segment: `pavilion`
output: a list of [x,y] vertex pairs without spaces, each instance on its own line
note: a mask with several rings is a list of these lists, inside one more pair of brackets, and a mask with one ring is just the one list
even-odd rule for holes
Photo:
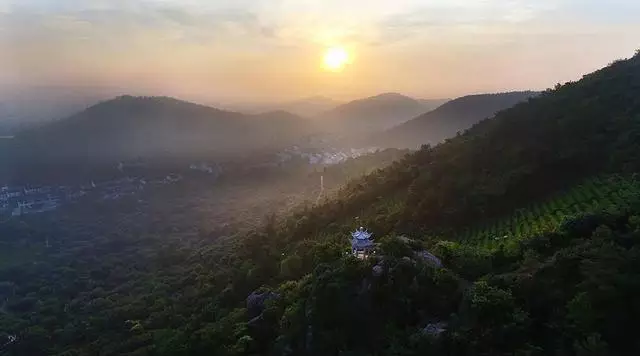
[[372,234],[367,231],[362,227],[361,227],[351,234],[352,238],[351,240],[352,248],[352,252],[355,257],[362,259],[366,259],[370,255],[373,250],[375,246],[371,238]]

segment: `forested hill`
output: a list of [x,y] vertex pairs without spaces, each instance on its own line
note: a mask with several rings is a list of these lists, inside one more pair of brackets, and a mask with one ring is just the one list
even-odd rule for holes
[[213,108],[166,97],[142,97],[122,96],[92,106],[73,116],[19,134],[15,139],[16,151],[30,158],[50,157],[57,158],[90,158],[94,160],[102,158],[112,158],[119,159],[144,156],[190,155],[201,155],[237,153],[287,144],[311,131],[310,125],[297,116],[284,112],[276,112],[260,115],[247,115]]
[[[262,329],[249,329],[246,347],[251,350],[273,350],[266,340],[279,341],[275,346],[321,355],[350,351],[355,355],[379,354],[390,355],[545,355],[549,354],[592,355],[638,353],[640,348],[628,331],[639,317],[637,299],[640,294],[637,267],[640,260],[640,189],[613,189],[610,201],[593,202],[591,211],[576,206],[579,215],[562,215],[558,222],[515,239],[494,230],[491,241],[506,239],[488,251],[479,248],[476,241],[463,241],[463,230],[511,216],[525,216],[530,205],[545,203],[558,193],[582,183],[588,177],[613,175],[629,178],[635,188],[640,165],[640,53],[627,60],[621,60],[578,81],[559,86],[477,124],[467,132],[435,147],[426,146],[403,160],[349,184],[334,199],[314,208],[305,210],[247,239],[239,251],[249,274],[260,272],[259,282],[272,285],[302,276],[297,282],[285,282],[274,290],[283,295],[276,309],[268,309],[270,319],[257,323]],[[386,256],[362,264],[341,257],[349,231],[359,225],[368,227],[381,243],[378,253]],[[441,257],[448,269],[433,271],[410,251],[426,248]],[[561,211],[549,203],[550,214],[557,216]]]
[[455,136],[457,132],[466,130],[476,123],[483,119],[491,117],[499,111],[509,108],[539,94],[539,92],[525,91],[521,92],[514,92],[472,95],[461,97],[450,101],[433,110],[374,136],[372,141],[381,146],[411,148],[416,148],[423,144],[437,144],[447,138]]
[[307,226],[312,232],[338,220],[350,224],[350,219],[389,205],[395,202],[393,211],[388,214],[370,217],[366,222],[383,233],[393,230],[408,233],[439,231],[500,215],[533,199],[571,184],[584,177],[608,171],[634,172],[638,168],[640,123],[640,55],[630,59],[618,61],[602,70],[586,75],[579,81],[563,85],[497,114],[495,118],[478,123],[466,133],[435,147],[427,147],[386,169],[355,182],[342,193],[339,200],[310,212],[315,217],[307,217],[308,221],[316,221],[318,226]]
[[[348,355],[355,356],[472,355],[565,356],[640,355],[636,332],[640,311],[640,104],[640,53],[512,107],[435,147],[426,146],[387,167],[356,180],[319,205],[304,207],[285,219],[270,218],[264,227],[235,240],[229,251],[221,248],[196,229],[165,228],[162,217],[147,217],[154,223],[114,232],[109,223],[99,224],[98,235],[83,226],[70,231],[71,224],[33,225],[16,222],[0,231],[29,253],[39,245],[43,261],[0,269],[0,306],[0,351],[13,355]],[[349,232],[358,225],[373,231],[377,249],[371,257],[362,261],[350,255]],[[122,213],[106,221],[121,227],[120,219],[139,220],[136,214]]]

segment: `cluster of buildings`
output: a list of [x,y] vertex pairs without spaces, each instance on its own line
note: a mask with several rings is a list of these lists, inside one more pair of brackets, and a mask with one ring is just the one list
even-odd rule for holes
[[35,213],[39,213],[54,210],[61,204],[61,200],[60,196],[53,192],[51,187],[32,187],[28,186],[18,187],[5,186],[0,187],[0,215],[20,216],[24,214]]
[[143,178],[128,177],[100,182],[95,182],[77,187],[61,186],[42,186],[38,187],[26,186],[12,186],[6,185],[0,187],[0,216],[7,216],[18,217],[24,215],[41,213],[55,210],[64,204],[74,202],[85,196],[92,196],[98,201],[118,200],[124,197],[133,195],[143,190],[148,186],[155,186],[172,184],[182,180],[182,176],[175,174],[171,174],[165,177],[148,181]]
[[217,175],[220,173],[221,169],[219,165],[211,166],[205,163],[201,163],[199,164],[191,164],[189,168],[192,170],[198,171],[209,174],[213,175]]
[[92,181],[90,185],[81,187],[81,191],[80,196],[84,196],[91,192],[98,192],[98,200],[104,201],[111,200],[117,200],[125,196],[132,195],[139,191],[143,190],[146,182],[142,179],[127,177],[119,179],[96,183]]
[[352,158],[357,158],[364,155],[375,153],[379,148],[368,148],[343,150],[331,149],[320,152],[305,152],[297,146],[294,146],[278,154],[278,158],[281,163],[297,158],[301,158],[307,160],[310,165],[316,165],[320,164],[325,165],[331,165],[340,163]]

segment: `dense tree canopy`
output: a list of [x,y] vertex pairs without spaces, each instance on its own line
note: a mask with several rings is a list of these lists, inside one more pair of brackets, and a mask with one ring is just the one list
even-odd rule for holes
[[[427,146],[399,161],[352,182],[318,206],[305,206],[286,218],[270,217],[263,227],[232,239],[219,239],[215,245],[196,228],[189,229],[188,221],[168,229],[159,216],[135,216],[123,207],[90,227],[70,220],[38,225],[15,221],[0,226],[4,242],[16,253],[40,255],[35,264],[4,263],[0,269],[0,352],[15,355],[550,355],[624,355],[640,353],[640,344],[635,337],[635,322],[640,315],[640,197],[634,189],[640,162],[640,56],[636,55],[507,110],[436,147]],[[624,181],[627,188],[609,191],[620,197],[561,219],[549,218],[550,229],[532,229],[507,243],[480,249],[476,240],[463,238],[462,230],[534,210],[531,216],[554,215],[557,209],[536,210],[554,206],[559,193],[570,191],[592,177],[611,177],[612,186]],[[347,232],[357,224],[369,227],[379,245],[375,255],[363,261],[348,254]],[[140,223],[117,232],[112,229],[122,218],[135,219]],[[423,256],[426,249],[442,260],[442,268]],[[57,237],[54,248],[44,248],[45,237]]]

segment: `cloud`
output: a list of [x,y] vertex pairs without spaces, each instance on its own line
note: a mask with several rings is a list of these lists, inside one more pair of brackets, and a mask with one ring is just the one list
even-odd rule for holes
[[534,17],[552,0],[525,1],[521,0],[396,0],[392,3],[386,0],[351,1],[337,0],[220,0],[216,1],[186,0],[0,0],[0,7],[10,9],[5,18],[1,16],[3,31],[21,42],[47,39],[54,42],[76,39],[92,40],[122,46],[132,42],[148,41],[181,42],[192,44],[255,48],[345,45],[389,44],[416,37],[430,29],[439,28],[450,31],[466,27],[500,23],[518,23]]
[[229,36],[230,38],[246,36],[255,39],[272,36],[273,30],[269,26],[263,25],[255,14],[248,10],[229,8],[204,10],[178,6],[170,2],[166,3],[116,0],[90,0],[71,6],[74,1],[28,0],[19,3],[4,1],[4,8],[9,11],[0,14],[0,26],[6,34],[6,41],[23,43],[27,41],[37,42],[46,39],[58,42],[79,37],[101,41],[126,43],[140,36],[146,39],[145,32],[166,40],[186,41],[195,43],[211,41]]
[[456,0],[448,1],[433,1],[427,5],[419,6],[404,12],[391,15],[383,18],[376,24],[380,35],[380,43],[392,43],[411,39],[435,33],[439,36],[461,33],[466,35],[477,34],[487,29],[498,27],[512,29],[532,22],[543,17],[557,9],[562,0],[553,1],[549,0],[528,1],[522,0],[480,0],[476,1]]

